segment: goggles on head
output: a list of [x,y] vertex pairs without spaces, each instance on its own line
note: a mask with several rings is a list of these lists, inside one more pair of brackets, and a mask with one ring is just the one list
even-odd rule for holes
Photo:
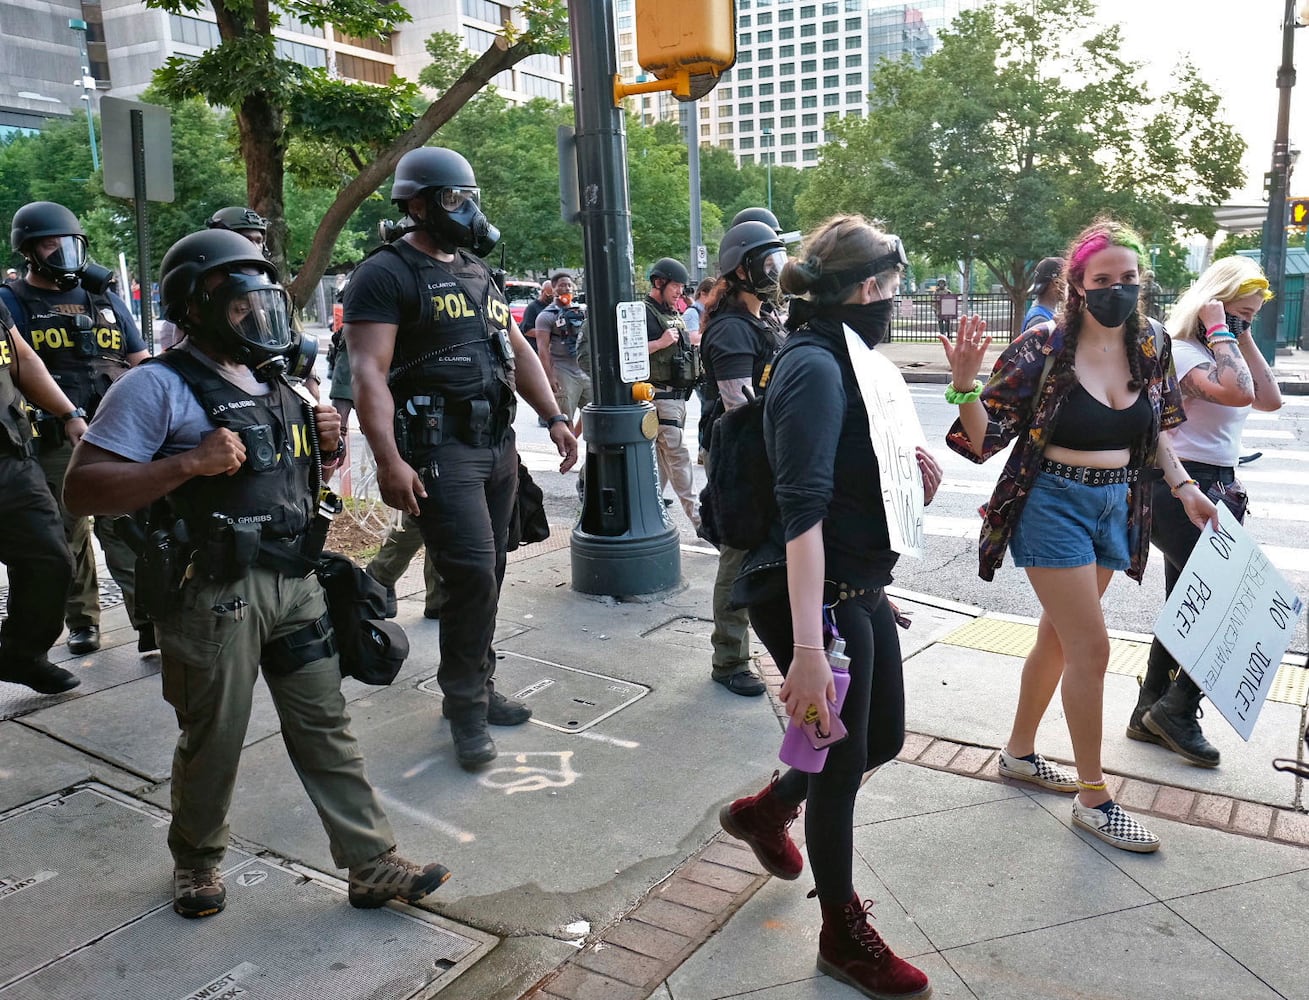
[[902,242],[898,236],[888,234],[887,238],[893,246],[887,253],[869,262],[868,275],[874,276],[889,270],[905,268],[910,264]]

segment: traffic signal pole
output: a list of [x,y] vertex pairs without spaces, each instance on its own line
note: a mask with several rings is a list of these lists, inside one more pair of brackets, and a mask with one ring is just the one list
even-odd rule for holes
[[581,593],[619,597],[655,594],[681,585],[679,535],[660,500],[653,442],[659,426],[654,409],[648,402],[634,403],[630,386],[621,381],[617,311],[619,303],[636,301],[623,109],[615,104],[614,82],[617,75],[617,54],[612,0],[569,0],[580,211],[586,271],[588,337],[592,345],[592,374],[595,402],[583,409],[583,441],[586,451],[583,511],[571,539],[572,586]]

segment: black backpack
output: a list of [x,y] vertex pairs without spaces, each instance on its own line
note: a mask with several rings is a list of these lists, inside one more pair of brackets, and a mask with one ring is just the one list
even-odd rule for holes
[[791,347],[810,344],[833,350],[826,341],[818,338],[797,338],[792,336],[774,356],[758,393],[744,404],[724,413],[714,422],[709,451],[707,484],[700,497],[701,535],[714,544],[744,550],[754,549],[767,539],[771,525],[780,517],[774,494],[774,477],[768,459],[764,435],[764,404],[766,388],[782,358]]

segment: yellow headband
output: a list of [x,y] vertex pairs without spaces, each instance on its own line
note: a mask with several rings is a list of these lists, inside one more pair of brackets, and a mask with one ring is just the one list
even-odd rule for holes
[[1257,291],[1262,291],[1263,295],[1265,301],[1271,300],[1275,295],[1269,288],[1268,281],[1262,277],[1245,280],[1238,288],[1236,298],[1241,298]]

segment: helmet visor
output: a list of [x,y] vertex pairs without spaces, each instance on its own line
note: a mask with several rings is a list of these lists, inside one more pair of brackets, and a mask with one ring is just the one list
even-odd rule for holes
[[767,248],[763,252],[752,255],[748,268],[751,285],[758,291],[771,290],[777,286],[780,274],[788,259],[786,251],[781,248]]
[[223,322],[240,341],[268,353],[277,353],[289,350],[292,342],[287,294],[281,286],[271,281],[266,274],[232,274],[209,295],[216,318]]
[[78,235],[65,235],[61,236],[43,238],[37,248],[45,265],[53,270],[64,272],[78,272],[85,266],[87,259],[87,242],[85,237]]
[[474,207],[480,205],[480,189],[476,187],[447,187],[440,189],[438,196],[438,203],[445,212],[455,214],[465,207],[470,201]]

